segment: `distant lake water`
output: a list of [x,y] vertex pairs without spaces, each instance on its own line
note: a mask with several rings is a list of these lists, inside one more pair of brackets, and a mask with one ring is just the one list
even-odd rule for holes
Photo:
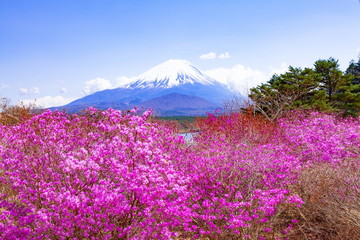
[[178,134],[183,137],[184,137],[184,140],[189,143],[194,141],[194,138],[197,133],[187,132],[189,133],[184,133]]

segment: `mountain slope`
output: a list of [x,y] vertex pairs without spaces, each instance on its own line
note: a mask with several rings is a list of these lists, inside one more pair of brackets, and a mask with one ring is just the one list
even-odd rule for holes
[[202,115],[207,112],[212,112],[218,108],[216,105],[206,100],[206,99],[194,96],[181,94],[177,93],[172,93],[165,95],[143,102],[138,106],[145,109],[151,108],[155,109],[155,114],[161,116],[175,116],[173,115],[182,116],[190,116],[194,115],[195,116]]

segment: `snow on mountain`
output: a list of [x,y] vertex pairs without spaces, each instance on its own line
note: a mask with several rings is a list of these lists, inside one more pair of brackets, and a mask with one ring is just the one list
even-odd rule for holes
[[126,88],[170,88],[189,83],[192,84],[199,83],[205,85],[213,85],[218,83],[217,81],[210,77],[204,74],[189,62],[185,60],[179,60],[171,59],[167,61],[154,67],[142,74],[137,77],[136,80],[124,86]]

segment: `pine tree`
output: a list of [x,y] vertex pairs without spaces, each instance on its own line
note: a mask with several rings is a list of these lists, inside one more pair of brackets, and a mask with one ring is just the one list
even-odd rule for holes
[[347,72],[343,73],[339,68],[338,61],[333,58],[325,60],[319,60],[314,63],[314,68],[305,68],[305,69],[290,67],[286,73],[279,75],[275,75],[266,83],[254,88],[250,89],[249,97],[253,101],[255,109],[263,114],[269,119],[275,119],[280,117],[288,111],[294,109],[315,109],[319,111],[342,112],[353,115],[360,112],[360,88],[359,79],[353,75],[360,73],[360,62],[350,64]]
[[343,103],[343,99],[341,98],[348,89],[346,88],[350,87],[351,81],[353,77],[351,75],[345,74],[339,69],[338,61],[333,58],[329,58],[328,60],[320,60],[316,61],[314,65],[315,71],[317,73],[321,76],[320,83],[320,90],[325,91],[328,105],[332,108],[336,109],[337,108],[342,108]]
[[300,108],[309,108],[312,103],[312,96],[315,94],[318,87],[319,77],[314,70],[307,68],[303,69],[290,66],[288,72],[280,75],[274,75],[268,82],[250,90],[249,96],[255,105],[255,109],[265,115],[269,119],[275,119],[282,116],[285,113],[290,110]]
[[354,77],[353,84],[360,84],[360,56],[357,63],[356,64],[354,60],[352,60],[349,65],[349,66],[346,71],[346,74],[350,74],[354,75]]
[[344,96],[347,100],[346,108],[350,114],[354,115],[355,114],[360,112],[360,56],[357,64],[353,59],[350,63],[345,73],[349,75],[352,75],[353,78],[351,82],[350,86],[347,90],[347,94]]

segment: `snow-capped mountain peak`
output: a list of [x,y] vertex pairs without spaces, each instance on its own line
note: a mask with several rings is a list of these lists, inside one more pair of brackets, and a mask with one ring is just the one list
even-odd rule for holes
[[135,106],[142,108],[153,108],[157,114],[164,116],[198,116],[213,111],[222,104],[225,99],[231,96],[232,92],[227,85],[223,84],[204,74],[187,61],[181,60],[169,60],[161,64],[136,77],[129,79],[118,88],[99,91],[76,100],[60,108],[75,112],[91,106],[101,109],[111,108],[123,110],[131,109]]
[[199,83],[205,85],[209,85],[218,84],[218,82],[212,78],[204,74],[189,62],[185,60],[179,60],[171,59],[167,61],[154,67],[142,74],[135,78],[135,80],[123,87],[127,88],[170,88],[189,83],[192,84]]

